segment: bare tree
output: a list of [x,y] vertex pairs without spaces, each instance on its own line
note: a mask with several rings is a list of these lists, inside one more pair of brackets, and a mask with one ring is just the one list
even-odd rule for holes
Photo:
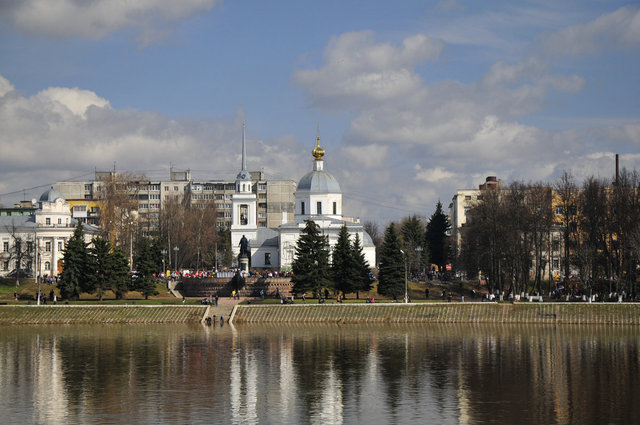
[[538,293],[542,293],[541,282],[546,260],[546,250],[549,245],[549,240],[553,218],[552,209],[552,192],[551,188],[544,184],[540,183],[531,184],[527,192],[527,200],[529,220],[529,233],[531,236],[533,251],[533,262],[535,265],[535,273],[534,288],[537,289]]
[[137,216],[138,204],[137,197],[139,190],[139,184],[140,178],[130,173],[110,173],[102,179],[102,183],[99,187],[98,199],[101,201],[100,206],[100,220],[103,236],[107,238],[113,245],[121,247],[127,253],[130,247],[132,234],[137,228]]
[[556,183],[555,186],[556,193],[559,200],[558,204],[561,220],[563,244],[562,243],[564,276],[568,279],[571,271],[571,252],[576,247],[578,238],[577,235],[577,208],[579,191],[573,177],[570,172],[565,171]]
[[[380,232],[379,227],[377,223],[373,221],[366,221],[363,226],[365,231],[371,238],[376,250],[376,259],[380,258],[379,257],[379,251],[383,241],[383,236]],[[377,265],[371,265],[371,267],[377,267]]]
[[634,244],[634,235],[640,225],[640,194],[638,189],[640,181],[637,171],[629,172],[623,169],[616,184],[614,184],[608,198],[609,204],[608,236],[610,269],[612,274],[608,279],[616,281],[616,292],[619,293],[623,290],[631,292],[635,289],[634,284],[636,282],[638,261],[638,252]]
[[[603,285],[607,279],[606,267],[607,263],[607,237],[606,233],[607,223],[607,202],[606,185],[603,180],[593,177],[589,177],[584,182],[579,204],[579,219],[578,223],[579,239],[576,249],[576,261],[580,271],[580,278],[585,288],[591,290],[596,284],[599,291],[604,289]],[[609,292],[613,289],[609,280]]]
[[183,250],[184,262],[192,267],[199,269],[203,266],[212,267],[215,265],[215,245],[218,239],[216,228],[217,216],[217,209],[214,201],[200,201],[186,205],[183,215],[184,225],[184,236],[182,240],[184,244],[180,249]]
[[7,242],[8,246],[6,251],[3,249],[1,256],[2,260],[14,263],[16,272],[16,287],[19,283],[19,277],[25,277],[26,271],[32,269],[35,253],[35,234],[27,234],[19,232],[17,226],[12,221],[12,224],[5,226],[6,233],[10,235],[11,241]]

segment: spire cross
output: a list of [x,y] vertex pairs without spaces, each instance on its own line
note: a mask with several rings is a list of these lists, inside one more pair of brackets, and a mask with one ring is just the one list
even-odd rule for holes
[[246,154],[245,135],[245,122],[243,119],[243,124],[242,143],[242,171],[246,171]]

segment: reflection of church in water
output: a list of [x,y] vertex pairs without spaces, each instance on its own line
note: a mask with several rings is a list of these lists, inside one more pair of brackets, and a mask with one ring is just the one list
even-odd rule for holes
[[375,266],[375,247],[370,236],[366,232],[361,224],[344,218],[342,214],[342,193],[338,181],[329,173],[324,170],[324,151],[320,146],[318,137],[316,146],[313,150],[313,169],[300,179],[295,192],[295,217],[293,222],[283,223],[276,228],[257,228],[257,196],[252,190],[251,174],[247,171],[245,135],[243,126],[242,147],[242,168],[236,179],[236,191],[232,198],[232,212],[231,243],[235,259],[240,254],[242,237],[248,242],[247,250],[251,268],[280,269],[289,269],[294,258],[297,239],[305,226],[305,220],[313,220],[328,239],[331,248],[336,244],[341,227],[346,224],[352,242],[359,235],[365,257],[371,268]]

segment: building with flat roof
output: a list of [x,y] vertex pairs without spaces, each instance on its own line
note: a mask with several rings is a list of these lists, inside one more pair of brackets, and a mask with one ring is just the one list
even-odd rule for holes
[[[216,209],[216,226],[220,228],[232,228],[232,197],[236,190],[235,182],[226,180],[193,180],[189,171],[176,171],[171,168],[169,180],[152,181],[138,178],[128,182],[130,196],[135,199],[138,216],[138,224],[143,236],[154,236],[158,234],[160,226],[160,216],[163,209],[170,202],[185,202],[194,206],[214,202]],[[293,219],[294,211],[294,194],[296,183],[292,180],[267,180],[263,171],[248,171],[249,191],[256,195],[256,225],[262,228],[273,227]],[[56,183],[56,189],[64,195],[72,210],[73,218],[96,226],[100,226],[102,200],[105,195],[105,179],[114,172],[96,172],[94,181],[62,181]]]

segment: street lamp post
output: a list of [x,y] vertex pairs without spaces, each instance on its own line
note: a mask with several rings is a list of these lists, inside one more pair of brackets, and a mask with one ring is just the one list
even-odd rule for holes
[[133,221],[129,222],[130,242],[130,254],[129,258],[130,266],[130,272],[134,271],[133,270],[133,251],[132,246],[133,234],[132,227],[134,223],[133,224]]
[[175,256],[174,268],[177,272],[178,267],[177,258],[177,256],[179,249],[176,245],[173,249]]
[[166,249],[162,249],[161,251],[162,257],[162,261],[163,267],[162,274],[165,274],[166,272],[165,261],[165,257],[167,253],[167,251]]
[[[420,268],[421,261],[421,257],[423,250],[424,249],[420,246],[417,246],[415,249],[416,253],[417,251],[418,263],[418,272],[420,275],[421,271],[421,266]],[[418,280],[419,282],[419,277]]]
[[407,271],[407,257],[404,251],[402,250],[399,251],[404,255],[405,277],[405,286],[404,303],[408,303],[407,280],[408,280]]

